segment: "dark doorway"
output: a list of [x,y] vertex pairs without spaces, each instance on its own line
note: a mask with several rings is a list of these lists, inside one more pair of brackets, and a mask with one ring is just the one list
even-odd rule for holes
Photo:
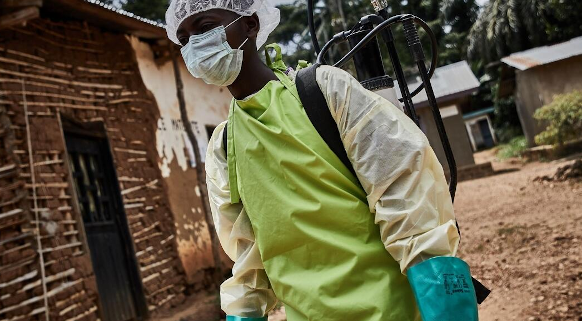
[[494,146],[495,144],[489,125],[488,120],[486,119],[482,119],[478,121],[478,123],[483,139],[483,143],[485,148],[489,148]]
[[86,237],[96,278],[101,306],[102,319],[107,321],[143,320],[147,311],[141,283],[124,210],[118,183],[107,139],[102,124],[78,124],[64,120],[63,124],[70,166],[78,200],[79,208],[82,215]]
[[205,127],[207,134],[208,139],[209,141],[211,137],[216,127],[217,126],[207,125]]

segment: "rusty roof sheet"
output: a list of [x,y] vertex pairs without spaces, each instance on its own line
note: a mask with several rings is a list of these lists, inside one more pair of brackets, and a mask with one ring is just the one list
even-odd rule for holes
[[582,36],[581,36],[562,43],[549,46],[544,46],[535,48],[520,52],[514,53],[507,57],[501,59],[502,62],[506,64],[522,71],[538,66],[543,65],[576,56],[582,55]]
[[[456,96],[465,94],[468,95],[477,90],[480,84],[478,80],[465,60],[437,68],[431,80],[431,82],[437,101],[442,101],[447,99],[447,97],[452,98]],[[428,104],[428,99],[425,90],[422,91],[413,97],[413,103],[419,107],[421,107]],[[421,81],[419,76],[414,82],[408,81],[408,86],[411,91],[417,88]],[[399,99],[401,96],[398,85],[395,80],[395,86]]]

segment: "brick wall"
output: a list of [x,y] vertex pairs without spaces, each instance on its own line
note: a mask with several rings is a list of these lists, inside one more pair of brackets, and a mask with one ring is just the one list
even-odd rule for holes
[[[180,303],[184,300],[184,275],[176,252],[174,224],[159,172],[154,141],[158,109],[142,82],[131,47],[124,35],[107,33],[81,22],[54,22],[44,18],[28,22],[26,27],[3,30],[0,34],[0,259],[0,320],[27,320],[44,319],[45,307],[40,252],[44,261],[45,280],[51,320],[95,320],[99,318],[97,289],[88,248],[84,239],[82,220],[76,208],[59,114],[80,121],[104,121],[112,151],[121,191],[148,307],[152,314]],[[32,184],[29,148],[32,152],[35,185]],[[28,110],[29,126],[26,125],[25,106]],[[41,228],[38,236],[34,231],[37,225]],[[30,147],[28,143],[27,127],[30,132]]]

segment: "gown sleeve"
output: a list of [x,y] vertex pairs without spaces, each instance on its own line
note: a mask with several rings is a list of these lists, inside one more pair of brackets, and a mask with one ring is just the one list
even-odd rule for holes
[[269,311],[273,309],[277,301],[263,266],[250,221],[242,203],[231,204],[227,164],[222,137],[226,122],[222,122],[215,130],[208,145],[206,160],[206,180],[213,219],[220,242],[225,252],[234,262],[232,270],[233,275],[220,286],[221,307],[228,315],[259,318],[267,315]]
[[370,210],[375,216],[385,248],[400,265],[402,273],[406,273],[407,268],[415,264],[436,256],[455,256],[459,242],[452,202],[442,167],[423,132],[401,111],[390,102],[362,87],[360,83],[344,70],[328,66],[320,66],[316,72],[316,80],[325,97],[333,117],[337,124],[343,144],[360,182],[366,193]]

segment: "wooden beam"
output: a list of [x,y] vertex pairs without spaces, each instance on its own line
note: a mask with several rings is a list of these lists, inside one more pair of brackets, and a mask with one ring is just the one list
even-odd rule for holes
[[9,14],[4,15],[0,17],[0,30],[15,26],[24,24],[28,21],[39,17],[39,8],[35,6],[31,6],[17,11]]
[[2,219],[19,214],[23,212],[23,210],[21,208],[17,208],[10,211],[8,211],[4,213],[0,213],[0,219]]
[[[21,307],[26,306],[30,304],[38,302],[44,299],[44,295],[40,295],[21,302],[15,305],[3,308],[0,312],[2,314],[15,310]],[[50,298],[54,296],[60,292],[66,289],[74,286],[84,281],[83,278],[75,281],[66,283],[56,287],[47,293],[46,296]]]
[[0,8],[14,8],[32,6],[41,7],[43,3],[43,0],[4,0],[0,1]]
[[33,236],[33,233],[28,232],[26,233],[22,233],[15,237],[8,238],[1,241],[0,240],[0,245],[3,245],[8,243],[22,240]]
[[[3,224],[0,225],[0,230],[1,230],[13,227],[19,225],[25,224],[28,221],[25,219],[17,219],[19,220],[14,220],[7,223]],[[4,253],[0,253],[0,256],[6,253],[6,250]]]
[[5,283],[0,284],[0,289],[7,287],[11,285],[15,284],[28,280],[37,276],[38,272],[37,270],[34,270],[26,274],[15,278]]

